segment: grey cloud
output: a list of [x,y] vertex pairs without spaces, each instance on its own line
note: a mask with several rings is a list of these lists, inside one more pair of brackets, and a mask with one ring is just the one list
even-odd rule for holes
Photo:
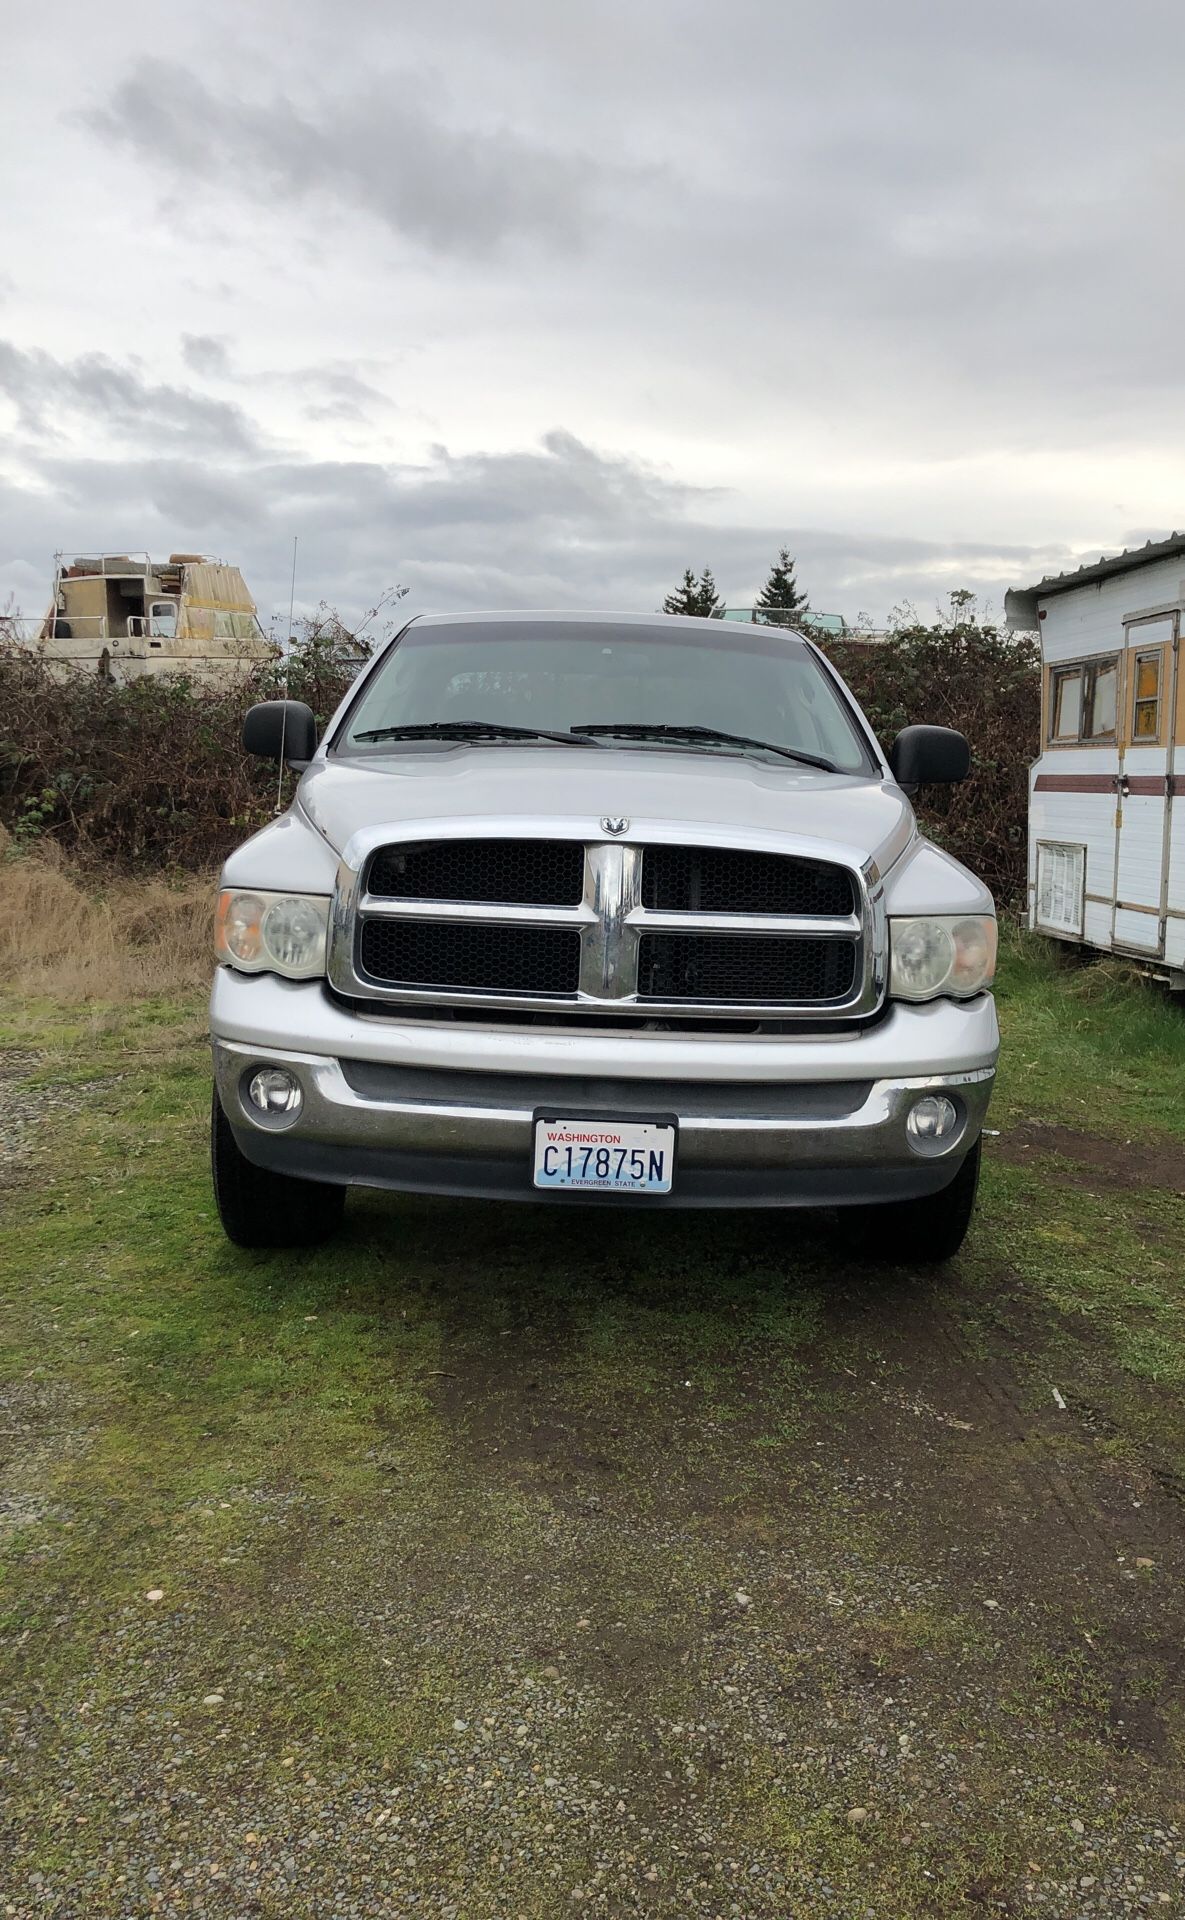
[[[429,88],[421,75],[401,74],[315,115],[301,111],[287,98],[256,102],[218,96],[191,72],[164,60],[146,58],[118,85],[110,106],[91,111],[91,124],[107,138],[131,148],[142,162],[169,168],[189,186],[196,180],[225,182],[266,202],[332,201],[376,217],[394,232],[437,251],[478,257],[519,239],[569,247],[577,244],[593,220],[599,179],[618,170],[600,167],[586,157],[549,148],[506,128],[449,124],[429,106]],[[174,113],[173,101],[185,98],[185,113]]]
[[394,404],[387,395],[356,372],[340,364],[305,366],[284,379],[310,392],[303,409],[306,418],[316,421],[332,421],[372,426],[377,415],[390,411]]
[[330,361],[299,366],[289,371],[242,369],[231,355],[227,335],[181,333],[181,353],[185,364],[200,376],[251,388],[298,389],[305,397],[302,410],[307,419],[370,424],[378,413],[391,409],[393,402],[346,361]]
[[[606,375],[670,416],[698,389],[707,427],[758,438],[798,415],[878,451],[900,441],[925,456],[1101,441],[1175,443],[1185,380],[1175,323],[1185,292],[1185,257],[1161,240],[1175,225],[1185,162],[1176,98],[1185,22],[1133,0],[1130,32],[1100,48],[1088,32],[1068,35],[1054,10],[1003,0],[976,18],[924,5],[777,8],[765,0],[691,9],[693,31],[672,32],[673,6],[608,4],[578,18],[567,7],[457,0],[401,18],[398,39],[381,12],[348,7],[347,57],[328,58],[314,109],[280,96],[252,101],[161,60],[137,65],[93,121],[150,167],[169,168],[195,200],[206,182],[291,215],[311,241],[321,208],[363,210],[457,264],[461,307],[480,312],[486,285],[497,287],[496,331],[521,335],[524,371],[587,332],[591,381]],[[506,281],[482,255],[517,240],[589,242],[554,275]],[[449,105],[423,77],[434,65],[448,72]],[[490,100],[506,101],[506,127],[490,131]],[[646,171],[619,164],[625,147],[646,159]],[[192,110],[172,112],[180,88]],[[359,89],[358,69],[381,77]]]
[[79,461],[56,456],[41,463],[41,491],[14,491],[4,520],[10,550],[0,553],[0,598],[10,556],[62,547],[203,548],[241,564],[265,614],[285,605],[292,536],[299,536],[298,596],[308,605],[324,598],[355,614],[395,579],[412,588],[407,610],[536,605],[654,609],[685,566],[710,564],[732,603],[748,602],[781,544],[790,544],[815,606],[855,615],[910,599],[927,608],[956,585],[969,585],[1000,601],[1003,585],[1063,563],[1065,550],[858,535],[807,527],[725,526],[715,517],[721,499],[710,491],[688,488],[628,457],[603,454],[559,429],[532,450],[454,455],[442,448],[422,466],[348,462],[269,463],[235,473],[184,460]]
[[136,369],[98,353],[88,353],[71,360],[60,360],[41,349],[24,350],[0,339],[0,392],[15,408],[19,425],[28,433],[57,437],[66,417],[80,416],[103,435],[178,447],[208,449],[228,457],[260,452],[259,434],[240,408],[192,391],[146,380]]
[[203,377],[226,379],[232,377],[232,364],[225,336],[183,333],[181,337],[183,358],[187,366]]
[[[304,9],[297,34],[275,0],[159,16],[152,43],[161,61],[141,65],[128,0],[114,0],[56,94],[62,112],[10,130],[23,158],[38,144],[22,255],[6,245],[3,267],[29,286],[54,215],[76,210],[71,169],[94,162],[93,196],[77,198],[80,237],[112,235],[173,298],[139,312],[137,340],[171,366],[184,317],[188,376],[285,423],[293,448],[224,460],[186,457],[235,447],[208,416],[187,442],[170,403],[145,413],[81,377],[91,360],[8,367],[25,420],[47,435],[84,404],[108,463],[58,458],[0,519],[0,541],[25,559],[60,544],[207,545],[241,558],[261,598],[281,601],[293,530],[308,593],[360,606],[394,575],[411,582],[419,604],[543,602],[654,605],[685,565],[711,564],[730,598],[748,599],[779,544],[792,546],[814,603],[852,615],[909,598],[924,607],[962,582],[989,591],[1075,560],[1076,547],[1182,519],[1185,256],[1174,243],[1185,166],[1179,95],[1185,10],[1129,0],[1122,32],[1100,32],[1101,12],[1002,0],[987,8],[754,0],[607,0],[579,9],[544,0],[419,0],[395,10],[349,0]],[[124,339],[127,286],[100,272],[94,302],[58,303],[55,351]],[[356,462],[301,459],[301,440],[374,454]],[[596,447],[661,450],[671,472]],[[729,494],[678,484],[727,474]],[[235,56],[215,60],[215,22]],[[32,306],[22,341],[42,339]],[[537,437],[555,419],[575,430]]]
[[1066,9],[1004,0],[976,12],[924,3],[776,6],[764,0],[686,9],[694,29],[677,33],[671,4],[569,8],[453,2],[446,11],[463,60],[480,35],[487,88],[514,69],[517,95],[544,124],[565,115],[589,146],[611,142],[623,125],[667,166],[640,221],[618,195],[598,287],[580,284],[567,302],[545,290],[546,311],[525,317],[536,338],[594,312],[605,365],[680,370],[702,383],[706,404],[754,439],[769,428],[770,408],[831,420],[851,444],[940,452],[1177,438],[1185,375],[1175,324],[1185,292],[1185,257],[1163,240],[1177,222],[1185,159],[1177,97],[1185,40],[1185,13],[1133,0],[1122,33],[1098,38],[1089,8],[1068,27]]

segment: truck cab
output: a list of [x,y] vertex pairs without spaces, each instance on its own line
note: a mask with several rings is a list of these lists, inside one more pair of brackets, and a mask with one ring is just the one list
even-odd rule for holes
[[997,931],[990,893],[971,872],[919,835],[909,796],[918,786],[967,774],[967,742],[949,729],[908,726],[885,755],[843,682],[807,635],[686,617],[528,612],[414,618],[368,665],[319,740],[308,708],[280,700],[250,710],[244,746],[301,770],[290,810],[231,854],[221,878],[212,1000],[214,1185],[224,1229],[240,1245],[308,1244],[334,1230],[349,1186],[572,1206],[834,1208],[866,1241],[914,1260],[945,1259],[958,1248],[970,1220],[999,1040],[991,986]]

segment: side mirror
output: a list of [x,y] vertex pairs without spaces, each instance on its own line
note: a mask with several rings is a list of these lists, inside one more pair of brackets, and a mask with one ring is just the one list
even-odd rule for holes
[[296,767],[307,765],[315,752],[317,743],[315,716],[305,703],[289,700],[275,700],[255,704],[249,709],[244,719],[241,744],[247,753],[274,760],[282,760]]
[[933,725],[910,725],[899,733],[890,750],[889,765],[895,779],[903,788],[914,788],[925,784],[956,783],[966,778],[970,770],[970,750],[965,736],[957,730]]

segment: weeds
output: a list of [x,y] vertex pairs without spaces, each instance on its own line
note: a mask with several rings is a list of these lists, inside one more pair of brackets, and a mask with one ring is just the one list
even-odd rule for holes
[[33,856],[0,838],[0,970],[9,991],[75,1004],[96,1001],[120,1003],[149,996],[174,995],[198,990],[208,979],[212,961],[213,876],[188,874],[172,882],[161,879],[121,879],[98,892],[69,870],[52,849]]

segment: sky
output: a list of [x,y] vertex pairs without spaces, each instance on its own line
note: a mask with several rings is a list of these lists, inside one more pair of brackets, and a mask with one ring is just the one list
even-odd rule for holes
[[1185,526],[1185,246],[1184,7],[1130,0],[1120,15],[1094,0],[933,0],[386,0],[192,0],[189,6],[49,3],[4,11],[4,111],[0,118],[0,606],[44,610],[56,551],[204,551],[241,565],[265,619],[287,608],[295,538],[298,611],[327,600],[351,620],[397,583],[410,610],[549,606],[652,610],[688,567],[710,566],[729,605],[747,605],[784,545],[815,608],[881,624],[905,602],[926,613],[964,586],[998,612],[1006,588]]

